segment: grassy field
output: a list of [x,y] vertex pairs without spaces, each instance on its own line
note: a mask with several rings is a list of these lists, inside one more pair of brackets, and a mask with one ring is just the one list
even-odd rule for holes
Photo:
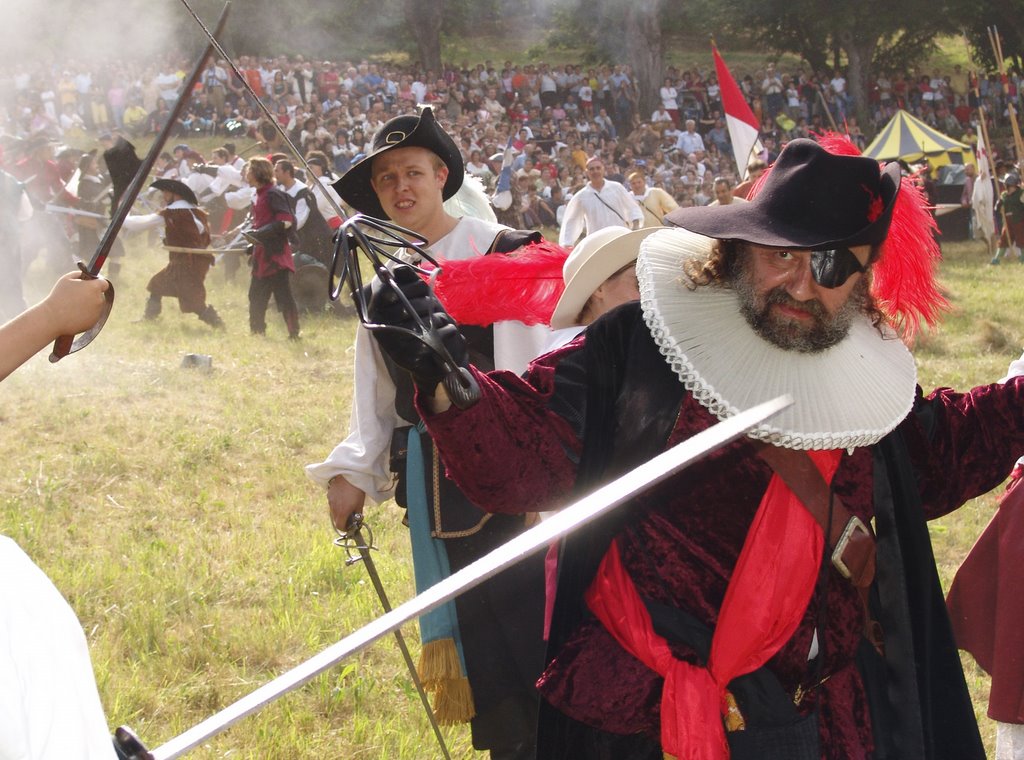
[[[93,346],[52,366],[41,354],[4,383],[0,406],[4,429],[0,456],[7,464],[0,485],[0,531],[18,541],[66,595],[86,630],[110,724],[131,724],[152,749],[381,614],[363,567],[344,567],[342,551],[333,546],[323,493],[306,479],[301,465],[322,459],[346,430],[350,401],[353,322],[328,316],[304,319],[302,341],[289,343],[279,314],[270,312],[266,338],[248,335],[245,276],[227,284],[219,267],[208,278],[209,299],[224,316],[228,329],[216,333],[169,302],[157,323],[141,323],[146,279],[163,265],[166,255],[132,240],[117,286],[117,300],[107,327]],[[439,755],[394,642],[384,640],[193,752],[192,757],[299,758],[344,757],[411,760]],[[947,244],[942,276],[955,308],[941,328],[923,337],[916,349],[923,388],[945,385],[961,388],[999,378],[1024,341],[1018,308],[1024,288],[1024,265],[989,266],[980,244]],[[368,511],[380,549],[375,559],[395,604],[413,595],[408,546],[399,509],[388,505]],[[991,495],[931,526],[944,583],[948,581],[993,511]],[[987,681],[968,659],[968,670],[984,732],[991,747],[992,726],[984,717]],[[454,758],[473,757],[466,728],[445,729]],[[190,352],[212,356],[212,372],[181,367],[182,357]],[[40,296],[44,278],[34,269],[32,295]],[[419,641],[412,624],[405,638]]]

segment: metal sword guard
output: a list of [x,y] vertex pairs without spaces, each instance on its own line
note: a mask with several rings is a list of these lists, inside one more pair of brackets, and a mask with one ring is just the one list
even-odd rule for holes
[[[49,359],[50,363],[55,363],[69,354],[77,352],[91,343],[102,330],[111,312],[115,295],[113,283],[107,279],[108,286],[104,293],[105,303],[100,316],[96,323],[86,331],[76,336],[59,336],[55,341]],[[106,279],[89,272],[86,262],[79,261],[78,266],[82,273],[82,279]]]
[[363,551],[368,552],[377,549],[371,529],[366,525],[362,514],[357,512],[350,516],[345,530],[335,528],[338,535],[333,541],[334,545],[344,549],[346,555],[345,566],[349,566],[364,560]]
[[[329,280],[329,297],[336,300],[344,283],[348,284],[359,320],[364,327],[372,332],[392,332],[414,337],[431,349],[441,360],[448,371],[442,383],[452,403],[459,409],[466,409],[480,399],[479,386],[471,374],[454,360],[436,329],[431,325],[429,317],[425,320],[419,316],[395,281],[387,262],[411,266],[419,275],[434,279],[441,273],[441,266],[425,251],[426,241],[417,233],[387,221],[357,214],[339,226]],[[369,262],[382,288],[390,288],[415,323],[414,329],[370,322],[368,315],[369,295],[363,282],[359,261],[360,249]],[[412,255],[401,256],[403,250],[411,251]],[[431,268],[421,265],[425,260]]]

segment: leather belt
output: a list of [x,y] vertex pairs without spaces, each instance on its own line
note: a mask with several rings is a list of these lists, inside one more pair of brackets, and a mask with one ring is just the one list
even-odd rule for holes
[[876,547],[873,532],[860,518],[852,514],[832,491],[811,459],[805,452],[769,445],[758,445],[758,456],[772,467],[822,528],[831,549],[831,561],[836,570],[857,589],[863,605],[866,638],[881,652],[882,636],[880,625],[871,618],[868,603],[868,592],[875,576]]

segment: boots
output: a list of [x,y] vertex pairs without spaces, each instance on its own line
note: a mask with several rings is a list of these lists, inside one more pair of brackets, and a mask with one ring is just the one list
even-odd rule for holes
[[225,324],[212,305],[207,305],[205,309],[198,314],[199,320],[213,327],[219,329],[223,329]]
[[144,317],[145,320],[152,320],[157,318],[160,314],[162,310],[162,301],[160,296],[153,295],[151,294],[145,306]]
[[1007,249],[1003,247],[998,248],[994,257],[990,260],[990,265],[999,265],[1002,257],[1006,255]]
[[290,340],[298,340],[300,336],[300,330],[298,314],[297,310],[291,309],[282,313],[287,327]]

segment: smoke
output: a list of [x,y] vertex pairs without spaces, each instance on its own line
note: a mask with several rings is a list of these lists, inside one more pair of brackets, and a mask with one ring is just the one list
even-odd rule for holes
[[180,6],[167,2],[144,2],[140,0],[96,0],[86,3],[75,0],[2,0],[4,22],[0,27],[0,65],[46,63],[54,68],[80,62],[91,65],[99,61],[135,59],[174,48],[175,43],[168,33],[182,13]]

